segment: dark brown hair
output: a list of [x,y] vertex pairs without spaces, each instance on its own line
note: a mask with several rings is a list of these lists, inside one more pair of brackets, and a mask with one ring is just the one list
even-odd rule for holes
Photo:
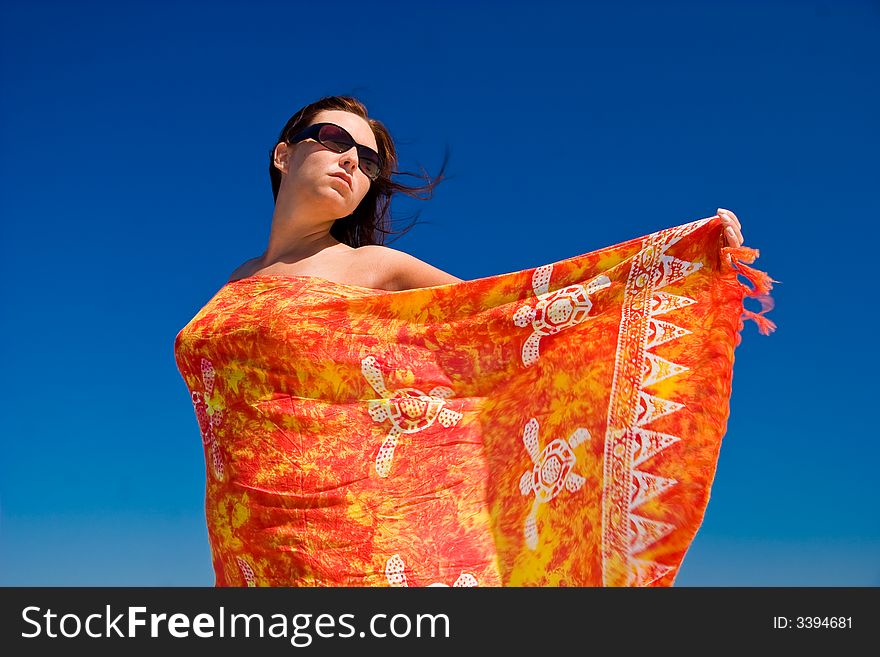
[[[336,220],[329,231],[332,237],[355,248],[365,245],[385,243],[385,235],[393,234],[390,207],[391,198],[396,191],[421,200],[427,200],[432,197],[434,188],[444,177],[444,173],[449,157],[449,150],[447,146],[440,172],[437,177],[432,180],[425,170],[422,176],[406,172],[396,171],[397,161],[396,149],[389,132],[381,122],[369,117],[365,105],[352,96],[327,96],[301,108],[287,121],[269,155],[269,170],[273,196],[276,202],[283,174],[274,166],[274,150],[278,143],[285,142],[298,131],[310,125],[317,114],[324,110],[343,110],[358,115],[367,121],[375,136],[379,153],[383,160],[383,166],[378,178],[371,183],[369,191],[352,214]],[[420,177],[428,181],[424,186],[408,186],[391,180],[392,174]],[[400,237],[418,222],[414,221],[401,232]]]

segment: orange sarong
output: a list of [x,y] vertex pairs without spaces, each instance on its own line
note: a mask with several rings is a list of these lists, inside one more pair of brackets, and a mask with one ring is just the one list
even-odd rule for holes
[[717,215],[537,268],[433,287],[398,291],[377,290],[308,276],[257,275],[225,284],[177,335],[174,356],[194,403],[206,457],[206,516],[217,586],[564,586],[670,586],[704,516],[728,417],[733,358],[744,316],[755,319],[765,334],[774,328],[768,319],[744,309],[744,296],[759,297],[769,309],[770,277],[747,266],[758,253],[752,249],[724,247]]

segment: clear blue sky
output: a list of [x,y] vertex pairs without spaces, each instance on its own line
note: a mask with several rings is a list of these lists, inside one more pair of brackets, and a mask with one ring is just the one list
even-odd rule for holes
[[243,261],[263,252],[273,209],[266,159],[280,128],[296,109],[326,94],[356,94],[396,137],[404,170],[436,172],[448,143],[450,176],[427,202],[400,198],[393,207],[401,227],[416,210],[424,222],[392,245],[465,279],[531,268],[731,208],[743,220],[746,243],[763,251],[757,265],[782,282],[775,287],[777,333],[763,338],[749,322],[736,355],[732,412],[706,517],[678,575],[676,585],[880,585],[880,520],[875,473],[880,452],[876,417],[876,263],[880,27],[878,2],[487,2],[335,3],[332,10],[303,2],[4,2],[0,11],[0,212],[3,218],[0,503],[0,585],[211,585],[213,580],[204,514],[204,456],[192,403],[173,359],[173,338]]

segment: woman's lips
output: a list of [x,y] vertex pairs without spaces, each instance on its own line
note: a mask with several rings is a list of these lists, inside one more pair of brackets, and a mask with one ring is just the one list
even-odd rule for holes
[[351,189],[351,185],[347,179],[340,175],[336,174],[330,174],[331,176],[340,180],[343,182]]

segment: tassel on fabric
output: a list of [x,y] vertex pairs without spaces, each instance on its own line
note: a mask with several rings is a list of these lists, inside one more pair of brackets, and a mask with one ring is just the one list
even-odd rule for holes
[[776,329],[776,324],[763,315],[774,308],[774,303],[770,291],[776,281],[764,272],[748,266],[746,263],[752,264],[759,256],[759,250],[741,246],[739,247],[722,247],[722,252],[733,269],[746,278],[751,283],[752,287],[741,283],[745,292],[745,296],[757,299],[761,305],[761,310],[757,313],[743,308],[742,318],[754,320],[759,330],[762,335],[767,335]]

